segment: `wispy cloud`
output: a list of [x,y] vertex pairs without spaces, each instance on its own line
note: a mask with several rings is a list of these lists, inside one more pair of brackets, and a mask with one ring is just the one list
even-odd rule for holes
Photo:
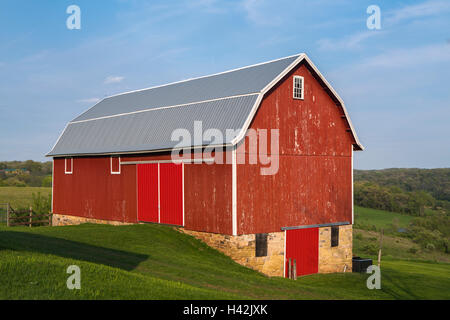
[[365,32],[361,32],[350,35],[341,39],[335,40],[327,38],[318,40],[317,43],[320,50],[352,50],[357,49],[362,47],[362,43],[367,39],[381,34],[384,32],[382,31],[367,31]]
[[259,25],[275,26],[281,24],[282,20],[279,15],[274,14],[273,10],[270,10],[270,2],[263,0],[244,0],[241,5],[246,15],[248,20],[254,24]]
[[445,43],[443,44],[436,44],[406,49],[393,49],[386,52],[367,59],[358,65],[359,68],[371,68],[375,67],[396,68],[402,68],[414,66],[421,64],[433,63],[434,64],[450,61],[450,45]]
[[125,79],[124,78],[123,76],[109,76],[104,80],[104,84],[120,83],[121,82]]
[[77,102],[82,103],[95,103],[99,101],[100,99],[101,98],[92,97],[94,98],[89,98],[77,100]]
[[392,10],[386,13],[386,23],[389,25],[398,23],[405,20],[415,19],[415,18],[431,16],[436,15],[440,15],[446,12],[450,11],[450,1],[427,1],[419,4],[405,6],[401,8]]

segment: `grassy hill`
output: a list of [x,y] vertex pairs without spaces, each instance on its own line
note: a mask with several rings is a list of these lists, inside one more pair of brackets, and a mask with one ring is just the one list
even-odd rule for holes
[[[382,262],[382,290],[369,290],[366,286],[366,274],[323,274],[301,277],[296,281],[280,278],[270,278],[239,265],[224,255],[192,237],[180,233],[169,226],[151,225],[110,226],[85,224],[80,226],[27,228],[23,227],[6,228],[0,226],[0,299],[7,299],[418,299],[450,299],[449,264],[419,262],[390,259]],[[73,263],[81,268],[81,290],[67,290],[66,285],[66,268]]]

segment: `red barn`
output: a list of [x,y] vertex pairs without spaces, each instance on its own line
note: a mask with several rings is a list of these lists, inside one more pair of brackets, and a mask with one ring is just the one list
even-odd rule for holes
[[212,75],[107,97],[69,123],[48,155],[53,157],[53,201],[54,225],[88,222],[107,223],[158,223],[178,226],[181,231],[188,233],[223,251],[238,262],[269,275],[287,276],[290,262],[295,262],[298,275],[322,272],[344,272],[352,268],[353,180],[352,171],[353,151],[362,149],[342,100],[305,54],[292,56]]

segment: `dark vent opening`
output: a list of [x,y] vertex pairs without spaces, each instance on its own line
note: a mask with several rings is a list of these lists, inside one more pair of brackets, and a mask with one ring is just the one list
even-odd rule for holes
[[331,229],[331,247],[335,247],[339,245],[339,226],[332,226]]
[[261,234],[256,234],[255,256],[258,257],[267,256],[267,233],[259,233]]

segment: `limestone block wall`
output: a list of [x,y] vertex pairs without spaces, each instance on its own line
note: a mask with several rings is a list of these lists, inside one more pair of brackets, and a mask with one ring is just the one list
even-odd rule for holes
[[319,273],[352,272],[352,225],[339,226],[339,244],[335,247],[331,247],[331,227],[325,227],[319,228]]
[[234,236],[192,231],[179,228],[180,231],[193,236],[201,240],[210,246],[215,248],[227,255],[240,264],[258,271],[269,276],[283,276],[284,246],[284,232],[280,232],[268,233],[267,240],[267,256],[259,257],[255,256],[256,237],[255,234],[242,235]]
[[[234,236],[187,230],[183,228],[176,228],[181,232],[191,235],[201,240],[210,246],[222,252],[240,264],[258,271],[269,276],[284,276],[284,241],[285,235],[284,231],[269,233],[267,235],[267,256],[260,257],[256,257],[256,234],[251,234]],[[331,227],[323,227],[319,228],[319,250],[318,273],[324,273],[347,272],[352,272],[352,225],[339,226],[339,244],[335,247],[331,247]],[[116,221],[112,221],[65,215],[57,214],[53,214],[52,220],[53,226],[75,225],[85,223],[92,223],[118,225],[127,225],[132,224]]]
[[52,217],[52,225],[55,226],[76,225],[84,223],[108,224],[113,225],[128,225],[132,223],[126,223],[118,221],[114,221],[104,220],[89,218],[73,216],[69,215],[53,214]]

